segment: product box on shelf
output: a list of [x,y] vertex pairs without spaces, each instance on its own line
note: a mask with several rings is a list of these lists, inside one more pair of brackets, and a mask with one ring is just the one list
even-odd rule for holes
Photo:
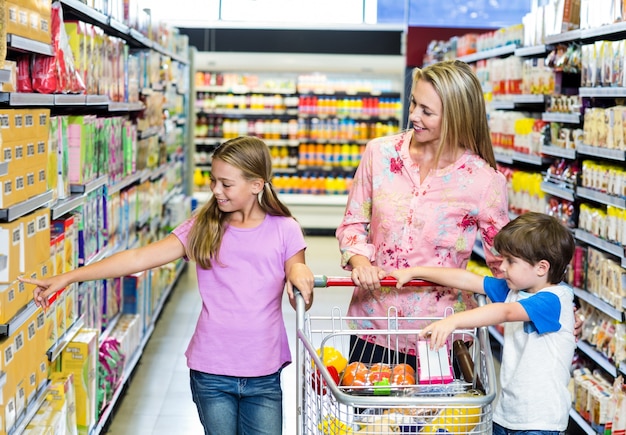
[[8,284],[16,280],[18,276],[25,271],[24,234],[24,226],[22,218],[12,222],[4,223],[0,224],[0,284]]
[[61,357],[61,372],[67,375],[72,373],[74,381],[76,404],[76,421],[78,429],[78,433],[82,435],[88,434],[96,421],[96,408],[98,341],[98,331],[89,329],[83,329],[75,336],[62,352]]
[[143,271],[138,273],[124,277],[122,283],[122,312],[126,314],[138,314],[141,324],[141,331],[144,332],[146,325],[146,309],[147,305],[146,300],[146,289],[148,288],[149,280],[149,271]]
[[52,373],[50,380],[50,385],[47,390],[46,399],[55,410],[65,417],[65,432],[61,432],[66,435],[77,435],[76,408],[76,399],[73,374],[60,373]]
[[69,166],[69,180],[71,184],[85,184],[95,178],[95,151],[94,146],[95,116],[91,115],[70,115],[68,118],[68,132]]
[[78,241],[74,215],[67,215],[52,221],[52,226],[54,234],[64,234],[63,241],[63,264],[61,272],[62,273],[68,272],[78,267]]

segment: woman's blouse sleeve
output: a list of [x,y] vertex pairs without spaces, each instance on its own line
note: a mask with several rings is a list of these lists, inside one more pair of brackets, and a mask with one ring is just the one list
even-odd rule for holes
[[507,190],[506,179],[502,173],[497,172],[491,180],[484,195],[483,203],[480,210],[479,229],[485,255],[485,260],[495,277],[499,276],[499,267],[502,261],[493,248],[493,244],[495,236],[500,230],[505,225],[509,222]]
[[373,261],[375,253],[375,247],[369,240],[369,227],[371,219],[372,203],[372,145],[370,141],[363,154],[360,163],[355,173],[352,186],[349,193],[343,219],[336,231],[336,236],[338,240],[341,253],[341,266],[347,270],[352,270],[348,262],[353,255],[362,255]]

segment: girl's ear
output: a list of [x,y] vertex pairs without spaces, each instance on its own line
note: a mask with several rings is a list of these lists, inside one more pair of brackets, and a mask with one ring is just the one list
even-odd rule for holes
[[262,179],[259,178],[252,181],[252,191],[254,195],[256,195],[260,193],[263,189],[264,187],[264,183]]
[[535,266],[536,269],[539,276],[542,276],[547,275],[550,269],[550,263],[546,260],[540,260]]

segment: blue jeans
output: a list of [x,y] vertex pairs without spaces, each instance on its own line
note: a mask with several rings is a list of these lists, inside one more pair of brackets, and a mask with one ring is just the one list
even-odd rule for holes
[[564,435],[565,432],[554,431],[534,430],[510,430],[505,428],[501,426],[496,423],[493,423],[493,430],[492,434],[495,435]]
[[206,435],[280,435],[282,431],[282,395],[280,371],[270,375],[259,377],[234,377],[208,374],[190,369],[190,382],[193,399],[197,407],[200,419]]

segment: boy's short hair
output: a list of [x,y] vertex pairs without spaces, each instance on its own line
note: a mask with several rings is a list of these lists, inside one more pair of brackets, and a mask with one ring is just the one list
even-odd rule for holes
[[542,260],[548,261],[550,265],[548,280],[551,284],[557,284],[563,280],[567,266],[570,262],[574,252],[575,246],[574,238],[569,229],[555,218],[544,213],[532,212],[527,212],[512,220],[499,231],[494,240],[494,247],[500,255],[520,258],[533,265]]

